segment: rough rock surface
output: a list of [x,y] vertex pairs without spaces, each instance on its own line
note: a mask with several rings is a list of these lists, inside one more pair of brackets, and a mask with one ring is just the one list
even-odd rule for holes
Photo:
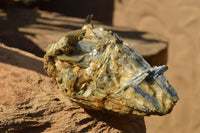
[[[142,133],[146,131],[145,127],[144,118],[139,116],[116,116],[99,112],[87,110],[84,109],[75,104],[73,104],[57,90],[57,85],[43,72],[43,59],[38,57],[43,57],[46,48],[48,44],[56,41],[68,31],[80,28],[82,25],[83,19],[67,17],[57,13],[51,13],[43,11],[35,11],[24,9],[13,9],[11,10],[0,10],[0,27],[1,31],[0,36],[0,42],[3,42],[8,46],[0,45],[0,121],[0,133],[9,132],[23,132],[27,133],[48,132],[54,132],[56,133],[63,132],[137,132]],[[167,43],[166,39],[154,34],[143,32],[139,32],[128,29],[112,27],[107,28],[116,32],[129,43],[135,42],[135,45],[131,45],[135,48],[153,65],[161,65],[166,63],[167,57]]]
[[76,104],[72,103],[65,97],[61,94],[57,88],[56,84],[48,77],[47,77],[42,68],[43,67],[42,58],[37,57],[31,54],[18,49],[5,46],[1,43],[0,48],[0,115],[0,132],[24,132],[28,133],[47,132],[54,132],[58,133],[65,132],[133,132],[131,133],[138,132],[144,133],[146,129],[145,130],[144,118],[141,116],[118,116],[90,110],[86,110],[82,108]]

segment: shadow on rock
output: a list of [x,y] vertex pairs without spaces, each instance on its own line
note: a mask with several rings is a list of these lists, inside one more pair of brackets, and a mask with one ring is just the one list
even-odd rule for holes
[[[22,8],[12,8],[14,9],[0,10],[0,27],[1,31],[0,36],[0,42],[10,47],[14,47],[31,53],[34,54],[39,57],[43,57],[45,53],[44,48],[42,49],[43,46],[39,45],[47,38],[43,38],[40,40],[37,39],[36,36],[41,34],[39,30],[35,32],[34,32],[29,31],[25,32],[18,30],[23,27],[28,27],[31,25],[39,26],[43,31],[47,30],[47,34],[49,30],[56,30],[52,28],[52,27],[56,26],[64,29],[67,28],[72,29],[76,29],[81,28],[76,26],[65,24],[67,25],[58,25],[50,24],[45,21],[54,21],[54,19],[50,19],[46,18],[39,13],[39,12]],[[30,30],[35,31],[38,27],[34,29],[34,26],[30,28]],[[43,19],[44,22],[40,22],[36,20]],[[47,28],[49,25],[52,29]],[[48,15],[46,14],[41,14],[44,15]],[[36,40],[36,42],[33,41]],[[42,25],[43,27],[40,26]],[[46,33],[41,33],[44,34]],[[43,44],[46,45],[48,44]]]
[[32,55],[32,56],[30,55],[26,55],[29,53],[23,53],[22,51],[15,49],[4,46],[1,46],[0,44],[0,62],[7,63],[5,64],[10,64],[16,66],[24,68],[35,71],[44,75],[46,75],[46,73],[44,71],[43,66],[43,62]]
[[145,125],[144,118],[143,116],[131,115],[121,115],[106,113],[99,111],[92,110],[86,109],[85,108],[85,112],[90,115],[92,119],[95,119],[99,121],[102,121],[108,124],[109,126],[119,130],[126,133],[146,133],[146,129]]
[[[30,14],[29,12],[23,11],[22,10],[24,9],[13,9],[9,10],[5,10],[5,12],[4,13],[1,9],[0,12],[1,16],[5,15],[5,17],[0,17],[0,26],[1,30],[0,37],[0,42],[1,42],[10,47],[13,47],[21,49],[25,51],[27,51],[41,57],[43,56],[45,52],[42,50],[34,43],[30,40],[25,37],[25,33],[21,32],[18,31],[18,28],[21,27],[34,23],[35,23],[36,18],[40,17],[40,16],[37,12],[33,12]],[[34,36],[34,34],[30,34],[28,35]]]

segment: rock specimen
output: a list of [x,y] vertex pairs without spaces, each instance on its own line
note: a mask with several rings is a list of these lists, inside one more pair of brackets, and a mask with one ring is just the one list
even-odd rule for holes
[[122,114],[126,114],[149,115],[153,114],[162,115],[169,113],[172,109],[178,99],[177,93],[164,76],[163,72],[167,70],[167,66],[151,67],[143,58],[139,53],[126,43],[119,39],[118,35],[110,31],[105,30],[103,27],[94,28],[90,22],[91,16],[86,19],[86,24],[79,30],[69,32],[61,39],[59,41],[48,46],[44,59],[44,68],[50,77],[53,77],[57,82],[61,91],[72,101],[73,101],[84,107],[96,110],[105,110],[109,112],[116,112]]

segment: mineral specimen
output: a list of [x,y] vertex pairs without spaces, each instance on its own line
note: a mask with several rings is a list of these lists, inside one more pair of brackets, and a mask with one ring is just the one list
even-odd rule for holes
[[70,100],[75,102],[84,107],[92,109],[119,113],[122,114],[152,115],[163,115],[170,112],[178,99],[177,93],[167,80],[163,74],[163,72],[167,70],[167,66],[159,66],[152,67],[145,61],[141,55],[128,44],[119,39],[118,35],[110,31],[106,30],[102,27],[94,28],[90,21],[92,16],[88,16],[85,23],[82,28],[82,29],[69,32],[56,43],[50,44],[47,49],[46,54],[44,57],[44,68],[50,77],[56,80],[60,89]]

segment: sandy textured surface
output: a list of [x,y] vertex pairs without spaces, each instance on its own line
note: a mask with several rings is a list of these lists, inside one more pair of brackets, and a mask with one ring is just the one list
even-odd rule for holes
[[161,117],[151,116],[153,117],[145,117],[145,120],[147,128],[147,133],[181,133],[185,132],[200,133],[200,115],[199,113],[200,109],[199,105],[200,99],[200,81],[199,83],[200,75],[200,9],[200,1],[196,0],[175,0],[177,1],[169,0],[160,1],[154,0],[126,0],[116,0],[115,6],[114,19],[114,25],[135,28],[133,29],[142,30],[160,33],[168,37],[170,41],[169,45],[168,62],[169,70],[165,73],[170,82],[178,92],[180,99],[171,114]]
[[[83,21],[82,19],[67,17],[57,13],[42,11],[32,11],[32,10],[17,8],[19,9],[0,10],[0,27],[1,31],[0,36],[0,41],[4,42],[7,46],[1,45],[0,48],[0,79],[1,77],[0,86],[0,132],[17,132],[21,131],[26,132],[30,131],[37,132],[108,132],[139,132],[144,133],[146,130],[143,116],[117,116],[94,111],[86,111],[78,106],[70,103],[68,99],[64,97],[57,91],[57,87],[44,72],[42,59],[45,49],[49,43],[54,42],[62,36],[68,31],[74,29],[79,29]],[[107,27],[118,33],[147,59],[153,64],[166,64],[166,59],[167,47],[168,41],[162,36],[157,34],[145,32],[135,31],[128,28],[111,27]]]

